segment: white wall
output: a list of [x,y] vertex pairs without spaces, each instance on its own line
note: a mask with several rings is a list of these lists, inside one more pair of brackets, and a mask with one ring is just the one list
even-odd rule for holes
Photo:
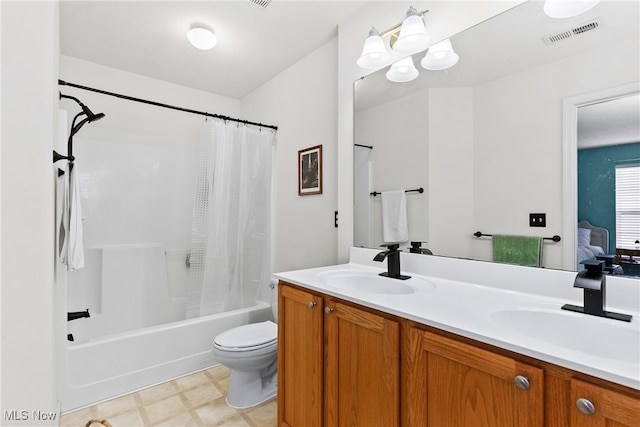
[[[355,120],[355,144],[374,146],[369,157],[372,163],[372,190],[377,192],[423,188],[425,192],[421,194],[415,192],[407,193],[407,226],[410,241],[428,241],[428,204],[429,196],[428,167],[427,163],[429,146],[428,141],[428,98],[425,92],[416,92],[402,99],[403,102],[388,102],[357,113]],[[371,247],[379,247],[383,242],[381,196],[368,197],[368,204],[371,211],[372,224],[371,233]]]
[[[337,120],[335,111],[337,76],[337,40],[333,39],[292,66],[258,89],[242,99],[242,116],[250,120],[256,120],[278,126],[273,179],[273,272],[336,264],[337,231],[334,227],[334,212],[337,208]],[[298,150],[323,145],[323,194],[299,196],[297,189],[297,162]],[[340,217],[340,226],[352,219]]]
[[[469,241],[474,222],[473,141],[473,90],[469,88],[433,88],[423,90],[356,113],[355,122],[355,143],[374,146],[372,153],[374,190],[379,191],[424,187],[424,194],[412,193],[407,194],[407,209],[409,240],[427,242],[423,245],[437,255],[471,257]],[[368,200],[373,218],[371,232],[373,237],[371,247],[378,247],[382,242],[381,211],[380,197]],[[408,243],[400,245],[404,249],[410,247]]]
[[473,156],[475,151],[473,129],[474,121],[472,105],[473,91],[468,88],[429,88],[429,153],[428,160],[429,182],[429,242],[426,246],[435,254],[447,256],[471,257],[471,249],[468,243],[473,225],[475,212],[473,206],[474,201]]
[[[125,100],[68,86],[60,86],[61,92],[78,98],[95,113],[104,112],[108,117],[84,127],[78,135],[83,138],[147,145],[193,151],[197,149],[203,116],[163,108]],[[189,109],[236,117],[240,115],[240,101],[238,100],[186,87],[63,55],[60,59],[60,69],[59,78],[64,81],[116,93]],[[61,108],[69,110],[69,122],[78,111],[76,102],[64,99],[60,103]]]
[[[55,305],[53,223],[54,193],[54,173],[51,156],[57,125],[57,86],[56,82],[58,54],[58,2],[14,2],[4,1],[0,3],[1,26],[1,143],[0,147],[1,191],[1,275],[0,297],[1,303],[1,376],[0,424],[29,426],[56,425],[56,421],[39,421],[32,411],[57,412],[55,369],[56,324],[53,320],[57,311]],[[11,421],[7,411],[18,411]]]
[[[576,55],[538,68],[509,76],[474,88],[474,145],[475,219],[478,230],[497,230],[510,234],[533,234],[528,224],[528,212],[543,212],[547,213],[547,226],[543,229],[546,238],[558,233],[564,240],[558,244],[544,244],[544,266],[550,268],[563,268],[562,247],[574,243],[562,236],[563,178],[563,99],[569,97],[637,81],[640,74],[640,51],[637,39],[631,39]],[[474,259],[491,259],[491,246],[485,242],[474,241]],[[505,177],[519,177],[510,180]]]

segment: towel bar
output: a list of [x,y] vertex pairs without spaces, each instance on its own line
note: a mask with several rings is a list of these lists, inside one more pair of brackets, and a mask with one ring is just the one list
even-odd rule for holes
[[[417,188],[419,189],[405,190],[405,193],[412,192],[416,192],[421,193],[425,192],[423,188]],[[369,194],[374,197],[383,193],[375,191],[374,191]]]
[[[554,242],[559,242],[561,241],[561,237],[559,235],[555,235],[552,237],[543,237],[543,240],[550,240]],[[478,231],[473,234],[476,237],[491,237],[494,235],[490,234],[486,234],[482,233],[479,231]]]

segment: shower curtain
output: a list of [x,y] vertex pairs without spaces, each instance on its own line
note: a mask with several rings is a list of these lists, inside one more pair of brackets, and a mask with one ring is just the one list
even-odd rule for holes
[[216,119],[208,119],[203,126],[197,161],[197,175],[196,192],[193,216],[190,261],[190,280],[187,299],[186,318],[192,318],[247,307],[256,304],[260,284],[265,286],[270,280],[270,249],[271,173],[272,149],[275,138],[275,130]]

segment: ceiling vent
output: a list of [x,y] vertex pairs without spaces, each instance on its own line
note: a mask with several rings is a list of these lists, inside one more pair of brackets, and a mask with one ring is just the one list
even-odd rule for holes
[[554,44],[561,41],[593,31],[597,29],[602,26],[601,18],[597,18],[593,20],[585,23],[584,23],[573,28],[569,30],[565,31],[552,35],[543,37],[543,41],[548,45]]
[[271,3],[271,0],[248,0],[252,3],[260,7],[265,8]]

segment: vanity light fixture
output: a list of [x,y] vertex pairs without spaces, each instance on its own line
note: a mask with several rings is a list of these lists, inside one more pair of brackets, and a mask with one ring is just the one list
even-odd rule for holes
[[210,50],[215,46],[217,42],[217,38],[214,33],[210,30],[201,26],[192,26],[188,32],[187,37],[190,43],[195,47],[201,50]]
[[388,63],[391,55],[383,38],[390,35],[388,45],[394,52],[401,53],[415,52],[423,50],[429,46],[430,38],[426,30],[422,17],[428,10],[419,12],[411,6],[407,12],[407,16],[404,21],[379,33],[375,27],[370,30],[369,36],[365,41],[361,54],[357,62],[358,66],[365,69],[376,69]]
[[404,20],[401,26],[397,41],[393,44],[392,48],[395,52],[402,53],[409,53],[421,51],[428,47],[431,43],[431,39],[427,31],[423,20],[421,16],[415,8],[412,5],[407,12]]
[[447,69],[455,65],[458,61],[459,57],[453,49],[450,39],[446,39],[435,44],[429,48],[425,56],[421,61],[421,66],[428,70],[438,71]]
[[365,69],[375,69],[386,64],[386,62],[390,59],[390,55],[385,46],[383,40],[378,31],[374,26],[369,32],[369,36],[366,40],[361,55],[357,61],[357,65]]
[[386,73],[386,78],[393,82],[397,82],[401,83],[406,82],[413,80],[417,77],[419,73],[414,64],[412,56],[409,56],[394,63]]
[[602,0],[546,0],[543,6],[544,13],[548,16],[554,18],[567,18],[576,16],[588,11],[597,5]]

